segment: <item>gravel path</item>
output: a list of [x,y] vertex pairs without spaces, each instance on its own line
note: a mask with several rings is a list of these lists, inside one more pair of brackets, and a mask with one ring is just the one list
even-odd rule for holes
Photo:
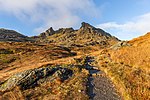
[[90,66],[91,65],[87,63],[87,65],[86,65],[89,69],[88,68],[90,75],[88,79],[88,83],[87,86],[88,86],[87,90],[89,97],[90,95],[90,100],[122,100],[118,93],[117,94],[117,89],[116,91],[115,87],[109,78],[107,77],[106,76],[104,72],[94,69],[92,68],[94,67]]
[[[118,94],[113,84],[104,74],[105,73],[99,72],[95,72],[98,74],[97,76],[93,76],[91,75],[88,79],[88,87],[89,85],[88,90],[88,95],[90,96],[90,100],[121,100],[121,98]],[[91,74],[96,74],[92,72],[94,71],[92,71]]]

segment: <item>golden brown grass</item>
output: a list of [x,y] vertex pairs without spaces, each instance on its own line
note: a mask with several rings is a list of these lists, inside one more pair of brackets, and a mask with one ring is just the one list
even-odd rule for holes
[[[66,50],[65,49],[55,45],[51,44],[46,44],[48,45],[42,44],[30,43],[8,42],[0,42],[0,81],[1,81],[6,78],[15,73],[26,70],[40,67],[44,64],[49,63],[51,61],[63,58],[63,59],[69,57],[73,56],[72,52],[70,52]],[[6,52],[1,52],[1,51],[5,51]],[[7,51],[11,51],[11,53],[9,52]]]
[[[0,83],[7,79],[8,78],[12,75],[16,73],[31,69],[37,68],[49,65],[63,65],[64,67],[68,67],[66,66],[72,64],[77,64],[76,60],[74,59],[82,58],[82,56],[78,55],[79,56],[74,56],[69,52],[62,48],[52,44],[43,45],[28,43],[18,43],[12,42],[14,43],[1,42],[0,48],[13,50],[12,51],[14,52],[11,54],[0,54],[1,57],[2,55],[2,59],[10,60],[7,58],[16,57],[18,58],[12,62],[7,62],[6,65],[8,67],[0,69]],[[18,87],[14,88],[14,89],[3,94],[0,94],[0,100],[3,99],[7,100],[8,99],[13,100],[18,99],[20,100],[29,99],[58,100],[71,100],[69,99],[76,100],[81,100],[83,99],[88,100],[88,97],[86,93],[86,80],[88,75],[88,71],[84,70],[83,71],[79,68],[76,67],[71,69],[75,72],[74,73],[73,76],[67,80],[66,79],[63,83],[60,79],[56,79],[52,82],[50,82],[43,84],[40,85],[42,86],[36,86],[35,88],[31,88],[26,90],[22,90]],[[15,92],[18,91],[17,93]]]
[[[73,76],[68,79],[64,81],[63,81],[59,78],[57,78],[52,81],[46,81],[43,83],[35,87],[24,90],[23,90],[18,87],[15,88],[9,91],[0,94],[0,99],[3,100],[23,100],[27,99],[32,100],[30,99],[43,100],[84,100],[88,100],[89,97],[87,96],[86,91],[86,86],[88,74],[88,71],[84,70],[82,70],[77,66],[70,69],[74,70],[73,71]],[[62,65],[62,67],[64,67],[68,68],[68,65]]]
[[99,62],[100,69],[104,71],[112,80],[124,98],[126,100],[130,99],[131,100],[149,100],[150,98],[150,56],[150,35],[149,33],[144,36],[128,41],[132,46],[124,47],[121,48],[117,50],[105,50],[101,52],[97,58],[98,64]]
[[[42,45],[31,43],[6,43],[0,42],[0,48],[13,51],[13,53],[7,54],[0,54],[0,64],[6,65],[0,71],[0,81],[1,81],[16,73],[26,70],[37,68],[49,65],[47,64],[56,65],[69,65],[76,64],[83,65],[84,61],[84,57],[87,55],[93,55],[96,59],[94,66],[98,66],[100,70],[104,71],[111,79],[116,86],[118,90],[122,95],[125,100],[149,100],[150,98],[150,41],[150,32],[144,36],[134,39],[128,42],[131,46],[122,47],[122,48],[115,50],[106,49],[102,50],[103,47],[99,46],[99,45],[83,47],[80,48],[76,47],[71,47],[70,49],[77,53],[77,56],[73,56],[65,50],[56,46],[57,45],[51,44]],[[20,99],[28,98],[29,99],[33,99],[54,100],[52,99],[59,100],[69,100],[74,98],[74,100],[82,100],[83,98],[88,99],[86,92],[86,83],[88,75],[88,71],[83,69],[81,70],[82,66],[81,68],[73,68],[75,74],[71,78],[63,82],[60,81],[60,79],[57,79],[51,83],[43,84],[34,88],[28,89],[23,91],[19,89],[19,87],[14,90],[10,91],[3,95],[6,99],[9,98],[13,98],[17,97]],[[10,61],[13,57],[17,58],[14,61]],[[17,90],[19,94],[15,94]],[[78,61],[79,58],[82,61]],[[85,42],[84,40],[80,42]],[[0,100],[2,97],[0,95]]]
[[132,40],[127,43],[130,43],[132,46],[122,48],[118,50],[114,51],[112,51],[111,56],[112,59],[117,62],[123,62],[130,65],[134,66],[138,66],[142,68],[143,69],[148,70],[150,67],[150,62],[149,64],[150,60],[150,33],[146,34],[146,35]]

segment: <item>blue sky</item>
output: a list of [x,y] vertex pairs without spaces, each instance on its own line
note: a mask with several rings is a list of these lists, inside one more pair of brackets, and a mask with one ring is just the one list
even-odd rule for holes
[[118,37],[120,39],[127,40],[143,35],[147,32],[150,31],[150,0],[12,0],[0,0],[0,28],[14,29],[28,36],[38,35],[40,33],[52,26],[55,30],[61,27],[72,27],[76,29],[80,27],[81,22],[87,22],[91,24],[96,27],[104,29],[104,30],[113,35]]

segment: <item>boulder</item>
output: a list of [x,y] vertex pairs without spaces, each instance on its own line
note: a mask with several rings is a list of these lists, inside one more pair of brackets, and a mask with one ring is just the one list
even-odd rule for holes
[[42,83],[40,81],[44,79],[46,80],[46,78],[50,78],[57,77],[61,79],[63,81],[70,77],[73,73],[73,71],[69,69],[65,68],[57,67],[51,68],[53,67],[42,67],[44,68],[39,68],[33,69],[18,73],[9,78],[7,81],[0,85],[0,91],[4,92],[4,91],[13,89],[14,87],[19,86],[23,89],[26,89],[37,86],[38,85]]
[[130,44],[126,41],[122,41],[120,42],[119,42],[116,44],[110,47],[110,48],[115,50],[125,46],[131,46],[131,44]]

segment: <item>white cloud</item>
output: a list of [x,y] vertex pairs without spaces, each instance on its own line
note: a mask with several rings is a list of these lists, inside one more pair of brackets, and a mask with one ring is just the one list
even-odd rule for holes
[[109,22],[97,25],[97,27],[107,30],[108,32],[112,32],[112,34],[120,38],[120,39],[124,39],[126,40],[134,38],[144,34],[150,31],[150,13],[148,13],[134,18],[130,21],[126,22],[122,24],[121,22],[121,24],[116,22]]
[[25,22],[43,23],[42,24],[42,25],[34,30],[40,32],[46,29],[51,26],[55,28],[62,27],[68,27],[77,25],[80,22],[81,18],[79,14],[82,13],[82,14],[87,16],[91,16],[95,17],[97,14],[97,8],[96,8],[94,3],[93,0],[0,0],[0,12],[2,12],[14,15],[15,16],[21,20],[25,20]]

